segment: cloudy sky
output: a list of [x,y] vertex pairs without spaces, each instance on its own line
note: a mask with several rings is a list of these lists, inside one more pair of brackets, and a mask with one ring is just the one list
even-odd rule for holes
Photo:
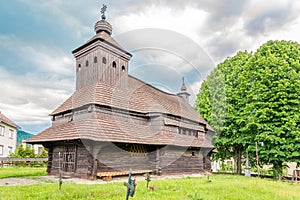
[[291,40],[299,42],[300,24],[300,1],[294,0],[274,0],[270,1],[248,0],[243,1],[235,0],[143,0],[102,1],[90,0],[12,0],[0,2],[0,78],[1,82],[0,97],[0,111],[14,121],[26,131],[33,133],[37,133],[50,126],[50,119],[48,115],[68,97],[74,91],[75,69],[75,63],[71,51],[78,47],[94,35],[93,27],[96,21],[100,19],[100,8],[104,2],[108,7],[106,14],[108,20],[114,28],[113,35],[123,47],[134,55],[130,63],[130,73],[135,76],[164,90],[174,93],[178,92],[184,75],[189,91],[192,95],[190,104],[193,103],[202,81],[209,72],[220,62],[239,51],[254,51],[268,40]]

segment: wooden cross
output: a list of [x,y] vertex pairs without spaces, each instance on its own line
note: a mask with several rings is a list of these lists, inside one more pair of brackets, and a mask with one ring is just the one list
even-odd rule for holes
[[133,191],[134,193],[135,187],[134,189],[134,185],[129,184],[131,183],[132,169],[130,169],[130,172],[128,178],[128,182],[124,182],[124,186],[128,187],[127,188],[126,200],[128,200],[128,199],[130,195],[130,191]]
[[147,185],[146,187],[148,190],[149,182],[151,181],[150,176],[149,172],[148,174],[147,172],[145,180],[147,181]]

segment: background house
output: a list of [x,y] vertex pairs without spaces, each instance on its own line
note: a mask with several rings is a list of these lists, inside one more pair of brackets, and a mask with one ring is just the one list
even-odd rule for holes
[[0,110],[0,157],[7,157],[9,154],[14,152],[16,148],[17,138],[17,129],[21,128],[11,120],[8,118],[3,114],[2,114]]

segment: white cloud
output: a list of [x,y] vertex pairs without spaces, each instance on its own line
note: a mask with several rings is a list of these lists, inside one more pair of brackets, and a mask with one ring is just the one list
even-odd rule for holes
[[39,124],[45,124],[49,123],[50,119],[48,116],[50,113],[70,95],[70,89],[74,87],[72,87],[73,83],[67,80],[63,81],[57,81],[57,77],[51,77],[50,79],[46,79],[42,76],[38,76],[37,74],[24,74],[18,75],[5,71],[1,65],[0,68],[0,75],[1,85],[0,96],[1,98],[0,109],[9,116],[13,116],[13,120],[17,120],[16,121],[20,126],[25,125],[32,124],[32,126]]
[[[13,116],[13,118],[22,128],[22,125],[27,128],[31,123],[33,127],[40,124],[48,124],[50,120],[48,116],[52,111],[70,95],[74,87],[73,79],[74,69],[74,61],[59,49],[53,47],[49,47],[39,44],[29,44],[21,40],[14,36],[0,36],[0,47],[5,53],[13,52],[15,56],[15,63],[19,62],[21,69],[11,70],[12,66],[0,65],[0,75],[1,85],[0,96],[1,98],[0,109],[9,116]],[[32,129],[36,131],[36,127]]]
[[[117,16],[114,21],[115,27],[115,33],[117,34],[138,29],[147,28],[152,28],[165,29],[175,31],[195,40],[195,41],[199,41],[199,35],[196,30],[200,30],[207,15],[205,11],[190,7],[188,7],[180,12],[174,12],[171,8],[167,7],[158,7],[152,4],[153,5],[146,5],[140,9],[122,16]],[[194,21],[192,24],[190,20]]]
[[[69,76],[72,74],[74,66],[74,60],[71,55],[69,55],[64,52],[56,47],[52,46],[46,46],[42,44],[27,43],[13,35],[0,35],[0,45],[1,49],[7,52],[10,52],[14,54],[16,58],[26,61],[28,61],[24,63],[29,63],[34,66],[35,72],[54,73],[57,75],[65,75]],[[26,66],[25,64],[21,67],[25,68],[30,68],[33,66]]]
[[[188,0],[184,2],[177,0],[162,0],[128,1],[108,1],[107,19],[114,27],[114,36],[118,36],[126,33],[144,28],[160,29],[169,30],[169,34],[162,34],[158,36],[142,34],[132,36],[125,46],[132,52],[134,56],[130,65],[136,64],[137,66],[155,64],[161,65],[145,70],[138,68],[132,71],[139,74],[138,78],[144,80],[149,78],[149,82],[155,83],[162,88],[166,88],[170,91],[178,91],[181,83],[181,77],[185,75],[188,88],[191,93],[197,94],[203,80],[193,73],[194,68],[205,77],[216,64],[239,51],[253,51],[268,40],[273,39],[295,40],[299,42],[300,22],[299,13],[300,1],[292,0],[285,1],[277,0],[271,2],[255,0],[242,1],[232,0],[214,0],[208,1]],[[0,61],[0,76],[1,80],[0,101],[0,109],[5,109],[9,116],[14,116],[21,124],[41,124],[49,122],[48,114],[63,101],[67,98],[74,88],[74,59],[70,53],[60,49],[58,44],[54,46],[46,46],[42,40],[38,40],[33,43],[20,39],[13,35],[0,35],[0,52],[9,52],[10,66]],[[78,45],[83,44],[93,33],[93,24],[99,19],[101,3],[90,0],[80,1],[42,0],[38,2],[34,0],[20,0],[27,8],[32,21],[36,20],[50,26],[54,25],[62,29],[55,34],[70,35],[74,43],[74,49]],[[142,44],[151,47],[159,47],[166,52],[145,50],[144,56],[133,48]],[[183,36],[185,40],[170,36],[172,31]],[[43,38],[53,37],[50,33]],[[164,66],[166,73],[161,73]],[[195,100],[191,96],[191,104]],[[22,31],[22,27],[19,27],[18,31]],[[39,31],[39,27],[32,27]],[[169,42],[172,38],[174,42]],[[157,73],[153,75],[149,73]]]

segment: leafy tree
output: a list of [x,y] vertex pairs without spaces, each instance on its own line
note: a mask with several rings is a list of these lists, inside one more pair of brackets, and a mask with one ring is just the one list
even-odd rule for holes
[[236,56],[227,59],[218,65],[216,69],[209,75],[207,80],[202,85],[199,92],[195,106],[199,112],[212,126],[216,131],[216,137],[215,146],[218,151],[217,157],[224,159],[225,158],[234,157],[238,165],[236,169],[239,174],[240,170],[240,163],[242,154],[248,152],[255,159],[257,150],[255,144],[261,143],[265,145],[258,147],[260,164],[272,164],[276,176],[280,176],[284,162],[292,161],[300,164],[300,119],[299,115],[300,111],[300,46],[298,43],[285,41],[269,41],[258,49],[253,55],[246,52],[239,52]]
[[245,64],[251,56],[251,54],[247,52],[240,52],[232,58],[228,58],[217,66],[203,83],[198,94],[195,106],[198,111],[203,117],[216,131],[215,138],[215,146],[218,151],[215,156],[223,160],[227,158],[234,157],[236,162],[236,166],[235,168],[237,173],[241,173],[241,164],[242,152],[245,148],[244,143],[246,138],[239,136],[242,134],[240,130],[244,124],[242,122],[241,117],[241,109],[245,106],[245,102],[240,97],[244,95],[236,88],[241,87],[239,77]]
[[48,153],[44,147],[43,146],[41,153],[36,156],[39,158],[48,158]]
[[[261,46],[245,66],[243,78],[248,81],[247,86],[250,92],[246,93],[246,106],[244,110],[244,115],[249,116],[246,124],[245,131],[253,134],[251,141],[263,144],[259,146],[259,159],[262,164],[272,164],[274,170],[275,176],[280,177],[285,162],[290,161],[300,163],[300,98],[300,46],[298,43],[286,41],[270,41]],[[249,146],[247,150],[253,154],[255,147]]]
[[21,143],[17,148],[15,152],[15,153],[10,154],[9,157],[14,158],[35,158],[34,150],[31,147],[27,146],[24,148],[24,147]]

